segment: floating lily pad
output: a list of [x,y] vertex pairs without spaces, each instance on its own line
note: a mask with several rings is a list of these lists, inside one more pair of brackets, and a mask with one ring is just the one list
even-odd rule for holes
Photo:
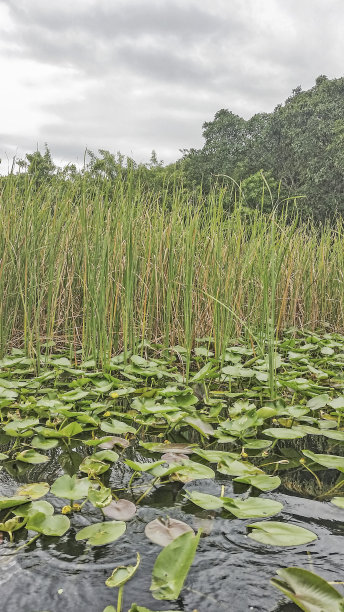
[[107,517],[115,520],[122,521],[128,521],[132,519],[135,514],[137,509],[134,503],[128,500],[124,499],[119,499],[115,501],[111,501],[107,506],[103,508],[103,514]]
[[55,480],[55,481],[51,487],[51,492],[58,497],[61,497],[72,501],[79,500],[83,498],[87,497],[89,488],[91,484],[88,478],[78,479],[76,475],[71,477],[68,475],[63,475]]
[[62,536],[68,530],[70,526],[70,522],[67,516],[61,515],[48,515],[40,511],[33,514],[29,514],[28,520],[26,526],[26,528],[48,536]]
[[101,546],[112,542],[118,539],[126,531],[126,523],[122,521],[106,521],[108,522],[95,523],[80,530],[76,535],[76,540],[87,540],[89,545],[96,546]]
[[182,534],[190,532],[194,535],[194,532],[192,528],[184,522],[167,517],[166,519],[160,518],[154,520],[147,524],[145,528],[145,533],[146,537],[156,544],[165,547]]
[[252,539],[264,544],[279,546],[299,546],[313,541],[317,539],[316,534],[302,527],[286,523],[270,521],[268,522],[261,522],[248,525],[248,528],[253,530],[247,535]]

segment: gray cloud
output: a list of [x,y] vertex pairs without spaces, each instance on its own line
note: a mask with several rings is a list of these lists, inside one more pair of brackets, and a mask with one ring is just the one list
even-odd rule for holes
[[[179,148],[201,146],[201,128],[203,121],[209,121],[219,108],[228,108],[246,118],[257,112],[270,111],[290,94],[292,88],[300,84],[305,88],[312,86],[317,75],[323,73],[335,78],[342,75],[344,17],[341,0],[283,0],[205,0],[201,3],[195,0],[77,0],[71,3],[66,0],[0,0],[0,9],[4,9],[11,26],[0,30],[0,57],[5,54],[9,69],[17,70],[21,94],[27,92],[22,101],[23,114],[35,112],[37,127],[17,134],[8,131],[4,125],[1,149],[10,152],[32,148],[47,141],[56,157],[66,160],[82,156],[85,147],[119,150],[146,160],[153,147],[167,161],[176,159]],[[29,105],[30,94],[37,87],[40,102]],[[56,97],[52,92],[52,83],[58,91]],[[45,76],[53,70],[50,80]]]

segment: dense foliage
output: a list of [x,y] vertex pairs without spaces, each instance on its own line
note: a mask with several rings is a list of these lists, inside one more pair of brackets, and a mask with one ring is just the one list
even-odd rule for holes
[[305,214],[321,219],[344,211],[344,78],[330,80],[323,76],[319,76],[314,87],[306,92],[297,87],[283,105],[278,105],[273,112],[256,114],[247,121],[227,110],[223,109],[217,112],[213,121],[204,123],[203,132],[205,143],[202,149],[186,151],[184,156],[187,177],[195,183],[202,183],[207,190],[216,175],[224,181],[224,174],[238,183],[242,181],[242,189],[249,206],[259,205],[262,181],[261,170],[272,193],[274,201],[295,196],[305,196],[297,202],[299,209]]

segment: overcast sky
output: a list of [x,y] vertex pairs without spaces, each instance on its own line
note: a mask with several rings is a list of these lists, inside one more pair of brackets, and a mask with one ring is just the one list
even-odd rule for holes
[[201,147],[202,122],[211,120],[217,110],[227,108],[246,118],[257,112],[270,111],[287,97],[298,84],[304,89],[311,87],[319,74],[325,74],[330,78],[344,76],[344,0],[32,0],[0,0],[0,156],[3,160],[2,172],[9,158],[48,144],[57,162],[81,160],[86,146],[95,151],[100,148],[131,155],[138,161],[148,161],[152,148],[165,163],[177,159],[180,148]]

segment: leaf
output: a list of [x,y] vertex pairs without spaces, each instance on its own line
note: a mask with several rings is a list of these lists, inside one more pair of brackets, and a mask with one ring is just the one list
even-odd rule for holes
[[206,437],[210,436],[208,435],[213,435],[214,431],[214,430],[210,423],[204,422],[202,419],[193,417],[185,417],[182,423],[186,423],[192,427],[202,435]]
[[26,528],[48,536],[62,536],[68,530],[70,526],[70,522],[67,516],[61,515],[54,515],[50,516],[42,512],[38,512],[29,516],[26,526]]
[[93,453],[92,457],[93,457],[101,461],[104,461],[115,462],[118,460],[119,456],[116,452],[109,449],[105,449],[105,450],[98,451],[94,453]]
[[139,445],[149,451],[159,453],[163,453],[170,452],[188,454],[194,454],[194,447],[198,446],[195,444],[186,444],[182,443],[178,444],[171,443],[165,442],[167,443],[157,443],[151,442],[145,443],[140,440]]
[[196,505],[204,509],[209,510],[213,510],[223,507],[223,501],[219,498],[215,496],[208,494],[203,493],[196,491],[186,491],[186,499],[190,501]]
[[[133,603],[129,611],[127,612],[176,612],[171,610],[157,611],[153,611],[145,607],[137,605],[138,604]],[[110,610],[105,609],[103,612],[116,612],[116,611],[113,607],[113,610],[108,609]],[[112,606],[109,606],[109,608],[112,608]]]
[[28,517],[38,512],[44,513],[46,515],[53,515],[54,511],[54,507],[49,502],[42,500],[34,501],[30,503],[27,503],[12,511],[18,516],[23,517]]
[[281,483],[280,477],[276,476],[270,476],[265,474],[259,475],[249,475],[235,478],[235,482],[238,482],[248,484],[264,492],[273,490],[279,487]]
[[306,405],[312,410],[317,410],[325,407],[328,403],[330,399],[330,397],[326,392],[325,394],[317,395],[309,400],[308,401]]
[[87,540],[89,545],[96,546],[101,546],[112,542],[118,539],[126,531],[126,524],[122,521],[111,521],[107,522],[95,523],[80,530],[76,535],[76,541]]
[[154,565],[152,575],[151,590],[154,598],[160,600],[174,600],[178,598],[194,558],[201,534],[200,530],[196,536],[191,532],[182,534],[162,550],[159,554]]
[[174,478],[176,478],[182,482],[191,482],[192,480],[205,479],[211,479],[215,478],[215,472],[209,467],[193,461],[189,460],[188,462],[181,466],[176,471]]
[[312,572],[301,568],[293,567],[277,570],[278,577],[272,579],[271,584],[279,589],[305,612],[343,612],[344,606],[344,599],[336,589],[325,580]]
[[34,437],[31,442],[31,446],[34,448],[42,450],[48,450],[54,448],[58,445],[59,441],[56,439],[50,438],[52,439],[45,439],[44,437],[40,436],[34,436]]
[[224,509],[228,511],[239,519],[254,518],[260,518],[272,516],[280,512],[284,505],[274,500],[257,497],[250,497],[244,500],[227,498],[223,497],[222,500]]
[[63,401],[70,402],[75,402],[82,399],[86,398],[89,394],[89,392],[88,391],[76,390],[72,390],[61,395],[60,397]]
[[107,506],[103,508],[103,514],[107,517],[116,520],[129,521],[135,514],[137,509],[134,503],[128,500],[124,499],[119,499],[115,501],[111,501]]
[[27,504],[30,500],[29,496],[27,498],[16,495],[17,496],[9,497],[0,497],[0,510],[19,506],[25,504]]
[[95,485],[89,488],[88,493],[88,499],[95,507],[99,508],[103,508],[111,503],[112,497],[111,489],[103,486]]
[[78,479],[76,475],[72,476],[67,475],[63,475],[55,480],[55,481],[51,487],[51,491],[55,496],[64,498],[72,501],[79,500],[88,496],[88,491],[91,484],[88,478]]
[[165,464],[165,460],[161,460],[153,462],[147,462],[141,463],[130,460],[129,459],[125,459],[125,463],[133,470],[137,472],[144,472],[149,471],[163,464]]
[[45,455],[41,455],[41,454],[32,449],[28,449],[21,452],[17,453],[16,458],[16,460],[31,464],[40,464],[49,461],[49,457]]
[[100,425],[101,430],[107,433],[115,434],[136,433],[136,429],[133,427],[115,419],[112,419],[111,423],[105,422],[107,421],[102,421]]
[[240,453],[235,453],[224,451],[218,450],[214,450],[194,449],[194,453],[211,463],[216,463],[220,462],[224,460],[240,459]]
[[336,469],[340,471],[340,472],[344,472],[344,457],[332,455],[316,454],[310,451],[304,450],[302,452],[306,457],[319,464],[330,469]]
[[217,469],[220,473],[227,475],[236,476],[243,476],[250,475],[263,474],[263,471],[259,468],[248,462],[238,460],[234,459],[227,459],[219,462]]
[[40,482],[36,483],[32,483],[23,485],[16,490],[16,495],[21,495],[30,497],[30,499],[38,499],[42,497],[48,493],[50,488],[48,483],[44,482]]
[[137,561],[135,566],[131,565],[127,566],[120,566],[114,569],[111,576],[104,583],[109,587],[113,588],[116,587],[118,588],[122,586],[131,579],[137,570],[139,566],[140,562],[140,556],[137,552]]
[[329,402],[328,403],[329,406],[336,410],[339,410],[344,408],[344,395],[343,395],[336,398]]
[[117,445],[123,448],[128,448],[126,447],[130,446],[130,442],[126,439],[114,436],[109,439],[99,444],[99,448],[104,449],[111,449],[114,447],[113,446]]
[[75,422],[71,422],[63,428],[58,431],[59,436],[70,438],[77,435],[83,431],[83,427],[79,423]]
[[191,527],[185,523],[181,521],[167,517],[167,519],[159,518],[152,521],[145,526],[145,533],[146,537],[156,544],[165,547],[182,534],[190,532],[194,535],[194,533]]
[[270,437],[283,440],[290,439],[295,439],[304,437],[306,434],[305,432],[298,430],[291,429],[285,428],[271,428],[263,430],[264,434]]
[[331,502],[332,503],[340,508],[344,509],[344,497],[335,497],[330,500]]
[[[92,454],[92,456],[88,456],[83,459],[79,466],[80,471],[88,473],[90,475],[98,475],[103,473],[107,471],[110,467],[108,463],[105,463],[97,459],[96,460]],[[103,451],[106,452],[108,451]]]
[[254,530],[248,534],[248,537],[255,540],[260,543],[277,546],[296,546],[305,544],[313,541],[317,539],[316,534],[304,528],[286,523],[270,521],[268,522],[259,522],[248,525],[248,528]]

